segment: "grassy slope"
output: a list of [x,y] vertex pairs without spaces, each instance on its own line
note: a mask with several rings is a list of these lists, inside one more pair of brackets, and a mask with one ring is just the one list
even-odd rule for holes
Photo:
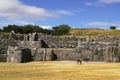
[[76,37],[80,37],[91,36],[96,37],[100,35],[105,35],[103,34],[110,36],[115,36],[120,35],[120,30],[108,30],[100,29],[96,29],[92,28],[94,29],[90,28],[92,29],[86,29],[88,28],[84,29],[74,28],[76,29],[71,29],[69,35],[64,35],[64,37],[70,37],[71,34],[75,35]]
[[84,63],[81,65],[77,65],[76,62],[72,61],[58,61],[60,62],[54,61],[56,62],[33,62],[21,64],[15,63],[0,63],[0,80],[120,80],[120,64],[118,63]]

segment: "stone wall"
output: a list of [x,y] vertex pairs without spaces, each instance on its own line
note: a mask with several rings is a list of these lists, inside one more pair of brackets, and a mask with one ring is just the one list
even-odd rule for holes
[[[7,52],[6,57],[7,55],[7,62],[16,62],[20,63],[21,62],[38,61],[42,61],[59,60],[75,60],[79,58],[83,58],[81,59],[83,60],[87,58],[91,61],[98,61],[115,62],[120,62],[120,38],[110,38],[107,36],[102,35],[100,36],[95,40],[90,39],[90,37],[88,36],[85,38],[77,38],[73,37],[67,38],[61,38],[56,36],[48,35],[40,33],[35,33],[27,35],[24,36],[23,40],[16,38],[16,36],[12,36],[13,34],[13,33],[12,33],[9,39],[10,40],[6,40],[5,44],[7,45],[5,47],[7,50],[0,54],[5,54],[5,52]],[[7,44],[6,43],[7,43],[7,42],[12,44]],[[1,50],[0,50],[1,53],[3,51]],[[3,57],[1,58],[0,56],[1,60]],[[2,41],[4,41],[3,39]],[[14,42],[14,46],[13,44]],[[14,34],[15,35],[15,32]],[[17,39],[19,40],[16,40]]]
[[[39,33],[32,33],[34,34],[30,34],[26,36],[24,36],[24,40],[22,40],[27,42],[38,41],[43,41],[46,45],[47,43],[47,46],[51,48],[52,47],[61,48],[65,47],[63,48],[71,48],[69,47],[75,48],[77,45],[77,41],[78,39],[74,37],[66,38],[62,38],[55,36],[45,34]],[[41,47],[42,47],[42,46],[41,45]]]
[[32,55],[31,54],[31,50],[26,48],[22,49],[24,48],[14,47],[9,46],[8,48],[7,55],[7,62],[20,63],[26,62],[33,61]]
[[[103,42],[105,41],[101,42],[102,41],[94,42],[80,42],[79,40],[78,45],[76,48],[76,51],[80,53],[81,53],[83,59],[86,57],[90,59],[92,61],[99,61],[114,62],[120,62],[120,56],[119,58],[120,54],[120,50],[119,43],[117,44],[114,42],[110,43],[111,42]],[[117,41],[116,42],[120,42],[118,41]]]

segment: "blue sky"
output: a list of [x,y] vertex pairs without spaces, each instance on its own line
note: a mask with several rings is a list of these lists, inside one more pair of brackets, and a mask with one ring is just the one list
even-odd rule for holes
[[49,28],[63,24],[67,24],[72,27],[75,28],[98,28],[109,29],[110,26],[113,25],[120,29],[120,10],[119,12],[120,4],[120,0],[0,0],[0,25],[1,27],[10,24],[24,25],[29,24],[35,24],[40,26],[44,28]]

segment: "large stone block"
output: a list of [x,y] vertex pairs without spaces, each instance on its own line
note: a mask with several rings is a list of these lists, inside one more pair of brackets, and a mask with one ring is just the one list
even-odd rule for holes
[[94,61],[100,61],[100,59],[99,55],[94,55]]
[[21,63],[22,61],[22,51],[16,51],[13,53],[9,53],[7,56],[7,62],[17,63]]
[[114,55],[113,58],[113,62],[120,62],[120,57],[118,55]]

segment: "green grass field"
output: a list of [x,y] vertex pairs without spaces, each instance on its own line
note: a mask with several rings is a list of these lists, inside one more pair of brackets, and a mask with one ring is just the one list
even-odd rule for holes
[[82,65],[77,65],[75,61],[52,61],[54,62],[48,61],[44,61],[46,62],[38,62],[22,63],[0,63],[0,80],[120,80],[120,63],[114,63],[96,62],[92,62],[86,63],[84,61]]

